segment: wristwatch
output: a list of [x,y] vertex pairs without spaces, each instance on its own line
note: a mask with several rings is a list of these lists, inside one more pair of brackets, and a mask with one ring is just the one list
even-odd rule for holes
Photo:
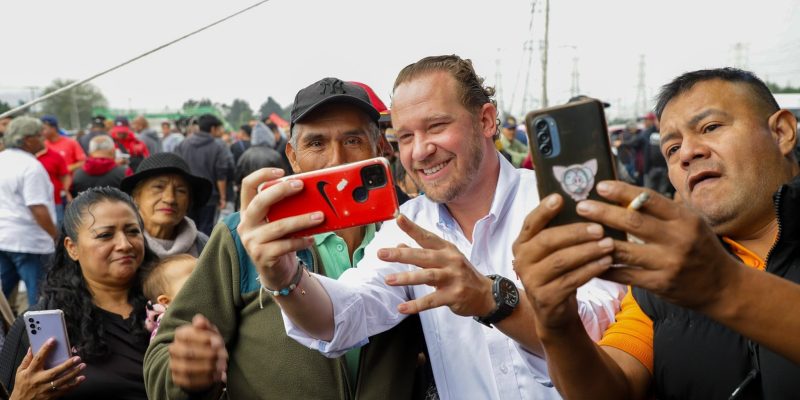
[[519,302],[519,292],[514,282],[500,275],[488,275],[489,278],[493,280],[492,289],[492,293],[496,306],[494,310],[488,315],[483,317],[473,316],[475,320],[489,327],[500,322],[511,314]]

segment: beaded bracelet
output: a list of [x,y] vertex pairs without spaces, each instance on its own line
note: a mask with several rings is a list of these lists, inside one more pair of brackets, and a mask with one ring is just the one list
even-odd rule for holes
[[261,298],[261,293],[266,292],[274,297],[282,296],[286,296],[290,294],[294,289],[296,289],[302,277],[302,274],[304,269],[304,265],[303,261],[298,258],[297,270],[288,287],[277,290],[275,290],[265,287],[262,282],[259,292],[259,304],[261,309],[263,309],[263,306]]

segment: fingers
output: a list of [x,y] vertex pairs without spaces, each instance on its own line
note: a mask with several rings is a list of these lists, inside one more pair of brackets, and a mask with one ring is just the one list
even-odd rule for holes
[[[536,269],[535,280],[537,285],[544,285],[552,281],[556,281],[591,262],[607,257],[611,259],[610,255],[613,251],[614,247],[614,241],[610,238],[605,238],[598,241],[588,242],[566,248],[563,248],[548,255],[540,262],[532,268]],[[521,266],[517,268],[519,275],[530,275],[530,269]]]
[[443,270],[439,269],[425,269],[416,271],[399,273],[387,275],[385,279],[387,284],[393,286],[416,285],[423,285],[436,286],[445,279],[442,277],[447,273]]
[[303,190],[303,181],[288,179],[290,180],[278,183],[265,189],[253,197],[247,208],[242,210],[242,224],[256,224],[265,220],[270,206],[285,198],[298,193]]
[[420,245],[422,248],[429,249],[441,249],[449,245],[446,241],[434,234],[420,227],[405,216],[401,214],[397,219],[398,226]]
[[267,223],[255,226],[255,224],[248,224],[249,228],[242,225],[239,231],[243,243],[250,240],[255,240],[257,244],[264,244],[284,238],[298,231],[316,226],[324,221],[324,214],[318,211],[312,213],[289,217],[284,218]]
[[599,194],[613,203],[626,207],[640,194],[645,191],[649,193],[649,199],[643,203],[639,211],[663,220],[670,220],[678,218],[680,213],[680,209],[674,201],[663,196],[652,190],[632,185],[619,181],[603,181],[598,184],[596,189]]
[[671,255],[663,253],[662,247],[653,245],[634,243],[623,241],[615,241],[613,257],[616,263],[620,264],[648,269],[657,269],[659,265],[662,265],[671,258]]
[[32,361],[33,357],[32,349],[29,347],[27,352],[20,365],[17,370],[27,369],[30,365]]
[[[640,210],[634,210],[598,201],[586,200],[579,203],[576,209],[578,214],[583,217],[601,224],[633,234],[646,242],[664,235],[665,221],[643,212]],[[648,202],[654,199],[651,198]]]
[[51,381],[58,391],[62,392],[67,392],[84,381],[87,377],[80,375],[85,369],[87,364],[83,363],[77,365],[73,363],[67,371],[62,375],[57,374],[46,378],[47,380]]
[[560,250],[588,242],[600,240],[603,236],[604,230],[601,225],[594,223],[576,223],[567,225],[550,228],[526,242],[516,242],[513,249],[515,256],[516,264],[522,266],[542,259],[548,255]]
[[403,314],[415,314],[427,310],[447,305],[444,301],[441,292],[435,292],[419,298],[398,305],[398,311]]
[[86,365],[81,363],[81,357],[75,356],[68,359],[62,363],[50,369],[45,371],[46,373],[44,377],[47,381],[53,380],[61,375],[67,371],[71,369],[75,369],[79,372],[85,369]]
[[55,339],[51,337],[52,338],[47,339],[38,352],[34,356],[30,364],[30,368],[37,370],[44,370],[44,363],[48,354],[55,346]]
[[264,168],[256,171],[244,178],[242,182],[240,195],[241,197],[240,210],[245,210],[253,199],[258,193],[258,186],[263,183],[269,181],[282,177],[285,173],[283,169],[277,168]]
[[552,194],[543,199],[539,206],[538,206],[526,216],[520,233],[515,243],[523,243],[529,240],[543,229],[544,229],[548,222],[558,214],[563,206],[563,200],[561,196],[557,194]]
[[529,298],[535,304],[537,308],[550,308],[562,303],[569,296],[573,295],[577,289],[585,284],[593,278],[603,275],[603,273],[609,270],[612,262],[611,256],[606,256],[582,265],[558,277],[533,291],[525,291]]
[[204,317],[198,314],[194,317],[191,325],[185,325],[176,329],[174,342],[169,346],[168,350],[170,357],[170,369],[174,382],[181,387],[189,389],[206,389],[214,383],[222,380],[227,364],[228,358],[223,339],[214,326]]
[[461,261],[461,253],[456,253],[446,252],[435,250],[404,247],[388,248],[379,249],[377,254],[380,259],[387,262],[393,262],[416,265],[422,268],[435,268],[451,264],[455,262]]

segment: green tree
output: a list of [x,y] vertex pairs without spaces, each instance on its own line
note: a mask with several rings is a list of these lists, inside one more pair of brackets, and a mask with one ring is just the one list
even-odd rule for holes
[[800,93],[800,87],[793,87],[789,81],[784,87],[774,82],[766,81],[766,84],[772,93]]
[[11,106],[7,103],[1,100],[0,101],[0,114],[1,114],[11,109]]
[[233,129],[238,129],[241,125],[245,124],[253,118],[253,111],[248,102],[241,99],[235,99],[231,105],[226,115],[226,119]]
[[203,98],[199,100],[191,99],[184,102],[182,108],[185,110],[200,107],[212,107],[213,105],[212,101],[207,98]]
[[267,117],[273,113],[275,113],[278,115],[282,115],[284,111],[282,107],[273,97],[269,96],[266,102],[262,104],[259,110],[259,115],[261,119]]
[[[93,108],[107,108],[108,104],[106,99],[99,89],[94,85],[86,83],[41,102],[43,114],[48,114],[55,115],[59,120],[62,126],[75,130],[83,128],[85,124],[91,120]],[[74,80],[57,79],[44,89],[44,94],[51,93],[74,82]]]

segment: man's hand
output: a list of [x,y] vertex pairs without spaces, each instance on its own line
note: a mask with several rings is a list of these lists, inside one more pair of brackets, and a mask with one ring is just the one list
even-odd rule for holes
[[48,354],[55,346],[55,341],[51,337],[42,347],[34,357],[30,348],[17,370],[15,378],[15,386],[10,400],[51,399],[60,398],[82,383],[87,378],[82,373],[86,366],[79,357],[75,356],[50,369],[45,369],[44,364]]
[[564,205],[560,195],[554,194],[544,199],[541,204],[527,216],[520,234],[512,247],[515,258],[515,269],[522,281],[526,294],[534,309],[537,333],[544,339],[547,335],[566,328],[583,327],[578,314],[576,295],[577,289],[609,268],[614,244],[612,238],[603,238],[603,229],[600,225],[592,223],[578,223],[544,229],[548,222],[557,215]]
[[601,202],[588,200],[580,203],[577,209],[579,214],[586,218],[608,226],[625,231],[643,240],[644,244],[616,241],[614,245],[614,261],[636,267],[613,268],[604,274],[603,278],[644,288],[675,304],[701,310],[705,307],[714,305],[723,293],[723,289],[732,287],[731,282],[739,278],[742,265],[726,252],[717,237],[700,216],[686,207],[649,190],[616,181],[605,181],[597,185],[598,194],[617,204],[628,204],[643,191],[650,191],[650,197],[638,211]]
[[173,383],[187,391],[200,391],[210,389],[215,383],[227,381],[226,375],[228,359],[228,354],[222,337],[217,328],[202,315],[196,314],[191,323],[176,329],[173,343],[169,345],[170,367]]
[[254,263],[265,286],[278,289],[287,286],[294,275],[297,264],[295,257],[295,251],[305,248],[313,244],[313,238],[290,238],[289,234],[320,224],[324,217],[322,211],[285,218],[275,221],[267,221],[266,216],[272,205],[301,191],[304,183],[299,180],[289,180],[275,184],[257,194],[257,188],[259,184],[281,177],[284,171],[280,169],[262,169],[244,179],[242,189],[241,221],[237,229],[246,251]]
[[403,303],[398,306],[398,311],[405,314],[411,314],[442,306],[448,306],[454,313],[464,316],[485,316],[492,312],[496,306],[491,292],[492,280],[477,271],[453,244],[416,225],[402,214],[397,220],[398,226],[420,245],[422,249],[412,248],[402,245],[395,248],[386,248],[378,250],[378,256],[382,261],[412,264],[418,266],[422,270],[388,275],[385,280],[388,285],[397,286],[426,284],[435,288],[435,292],[417,299]]

